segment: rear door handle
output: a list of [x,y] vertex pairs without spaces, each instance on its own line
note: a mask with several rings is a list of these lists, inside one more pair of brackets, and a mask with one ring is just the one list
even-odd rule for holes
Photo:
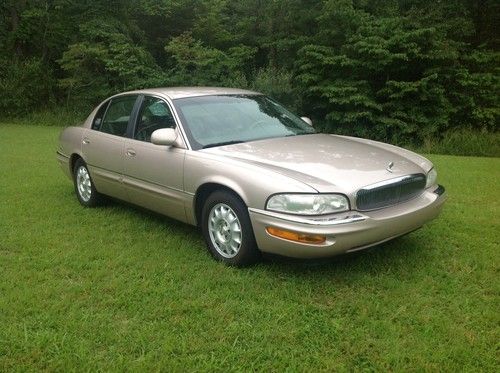
[[132,157],[136,155],[136,154],[135,150],[131,149],[127,149],[126,153],[127,155]]
[[85,144],[85,145],[90,143],[90,140],[87,138],[83,138],[82,143]]

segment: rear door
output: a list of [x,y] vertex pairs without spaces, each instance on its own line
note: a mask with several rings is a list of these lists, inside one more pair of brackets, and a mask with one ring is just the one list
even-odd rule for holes
[[82,150],[97,190],[101,193],[121,199],[126,199],[126,194],[122,183],[123,173],[123,166],[125,139],[127,133],[127,129],[132,120],[132,115],[138,96],[136,95],[117,96],[101,106],[96,115],[91,129],[87,130],[83,138],[82,145]]
[[187,196],[183,190],[183,174],[184,160],[186,149],[178,146],[165,146],[155,145],[150,142],[151,135],[155,130],[163,128],[173,128],[178,130],[169,104],[161,98],[150,96],[144,96],[138,112],[137,119],[131,129],[130,138],[125,140],[124,177],[124,183],[128,198],[131,202],[182,221],[186,220],[184,206]]

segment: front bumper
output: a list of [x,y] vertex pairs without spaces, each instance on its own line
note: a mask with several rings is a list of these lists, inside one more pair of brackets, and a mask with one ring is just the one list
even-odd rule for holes
[[[376,245],[415,230],[438,216],[447,197],[443,186],[437,186],[433,191],[426,190],[418,197],[404,203],[382,209],[366,212],[351,211],[320,218],[312,218],[299,217],[262,210],[249,208],[249,213],[258,247],[264,252],[299,258],[310,258],[327,257],[359,250]],[[280,238],[271,235],[265,230],[268,226],[299,233],[321,235],[326,236],[326,241],[321,244],[311,244],[301,243]]]

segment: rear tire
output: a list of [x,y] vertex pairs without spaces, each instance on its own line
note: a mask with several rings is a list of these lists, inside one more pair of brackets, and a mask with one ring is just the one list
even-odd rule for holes
[[257,262],[260,258],[260,251],[258,250],[249,216],[245,205],[238,197],[231,193],[220,190],[212,193],[207,199],[202,210],[202,217],[201,222],[203,235],[209,251],[216,260],[221,261],[231,266],[242,267],[248,266]]
[[75,163],[73,170],[73,176],[75,191],[78,199],[81,204],[86,207],[93,207],[98,205],[102,200],[102,195],[98,193],[90,176],[90,174],[87,166],[83,159],[79,158]]

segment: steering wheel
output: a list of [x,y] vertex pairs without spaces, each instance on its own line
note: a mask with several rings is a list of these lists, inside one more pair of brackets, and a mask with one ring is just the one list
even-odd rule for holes
[[141,128],[136,132],[135,139],[145,141],[149,141],[150,137],[152,133],[156,128],[154,127],[158,127],[158,123],[153,123],[148,125]]

